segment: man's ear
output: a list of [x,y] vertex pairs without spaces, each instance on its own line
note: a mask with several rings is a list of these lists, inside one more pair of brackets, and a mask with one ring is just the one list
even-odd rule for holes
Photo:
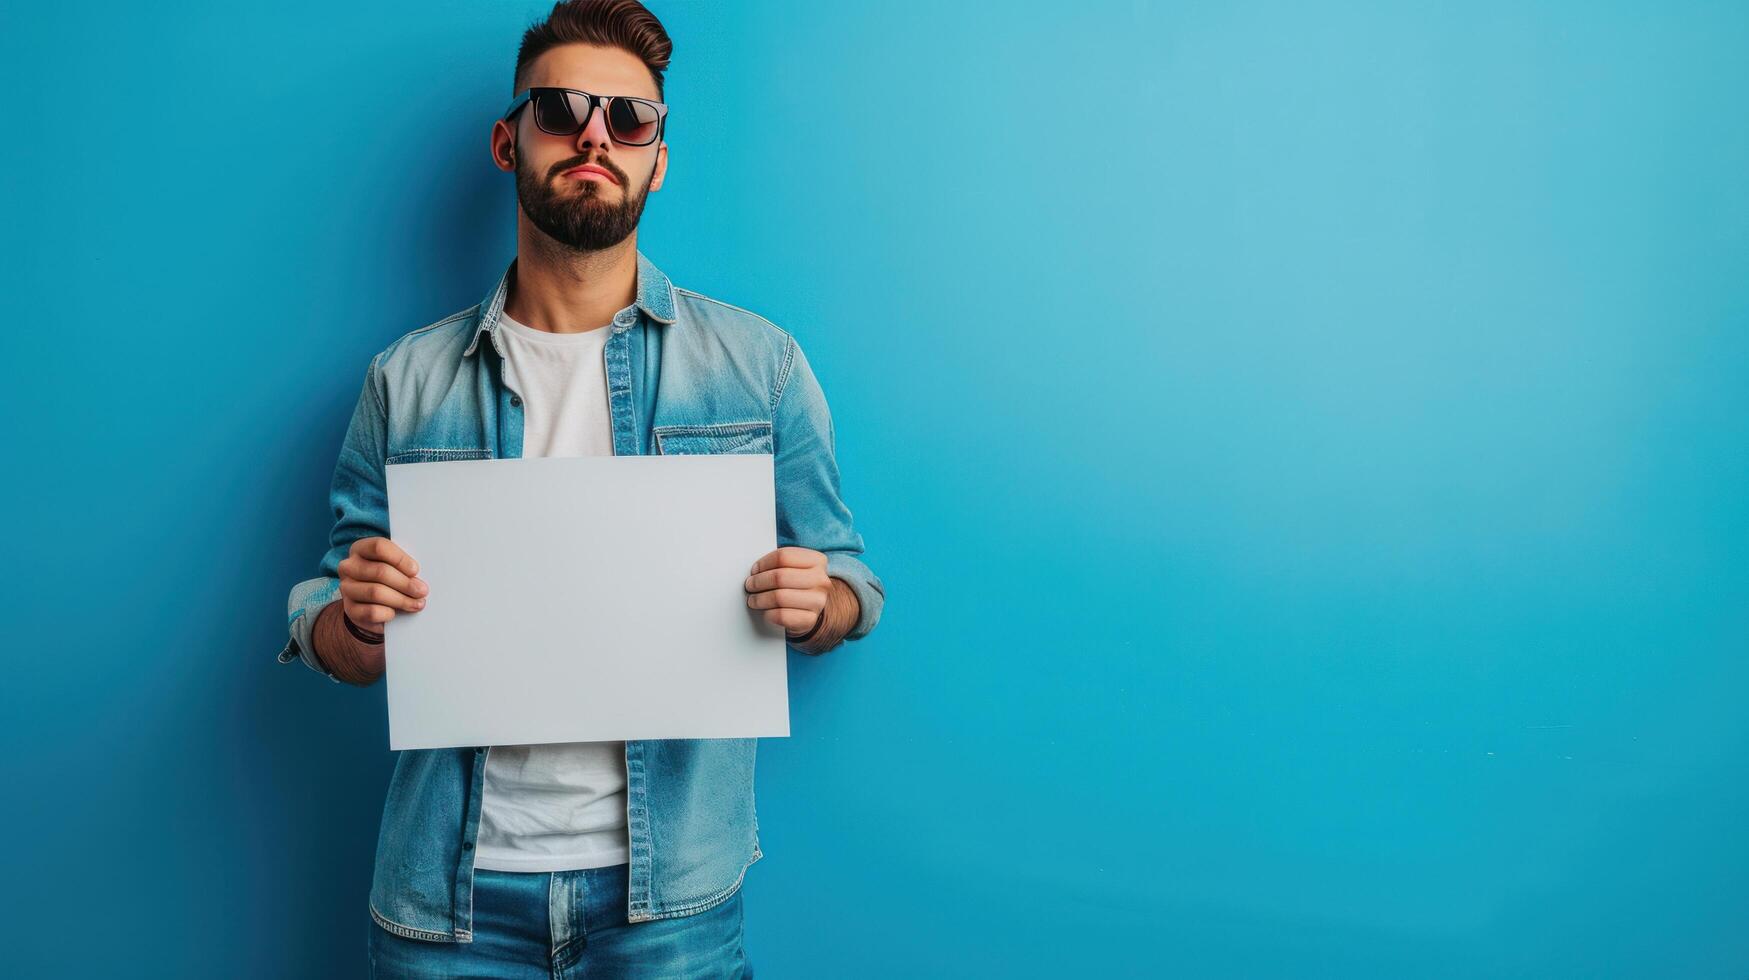
[[658,151],[658,158],[650,187],[651,191],[659,190],[665,177],[667,154],[667,145],[664,141],[659,144]]
[[502,120],[497,120],[489,136],[489,149],[495,166],[504,171],[515,171],[515,151],[513,135]]

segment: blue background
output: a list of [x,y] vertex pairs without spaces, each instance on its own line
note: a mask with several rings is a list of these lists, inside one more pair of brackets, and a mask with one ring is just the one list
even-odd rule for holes
[[[676,40],[669,184],[650,201],[639,244],[680,284],[761,312],[800,337],[830,397],[846,496],[890,597],[878,631],[817,661],[791,656],[794,737],[762,742],[757,787],[766,858],[747,877],[748,947],[761,977],[1745,977],[1749,968],[1749,204],[1749,8],[1735,3],[654,4]],[[514,250],[514,187],[488,160],[489,122],[507,101],[517,41],[543,3],[8,4],[0,12],[0,97],[4,102],[7,471],[5,972],[12,976],[361,977],[368,881],[390,756],[382,686],[356,690],[277,662],[289,585],[313,574],[327,541],[326,486],[367,359],[393,338],[477,302]]]

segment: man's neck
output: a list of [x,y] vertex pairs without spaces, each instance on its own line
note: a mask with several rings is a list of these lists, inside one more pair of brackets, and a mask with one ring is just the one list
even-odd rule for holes
[[609,324],[615,314],[635,301],[637,286],[636,231],[620,244],[598,252],[581,253],[560,246],[536,229],[526,229],[520,237],[515,273],[509,289],[504,310],[516,321],[558,334],[589,331]]

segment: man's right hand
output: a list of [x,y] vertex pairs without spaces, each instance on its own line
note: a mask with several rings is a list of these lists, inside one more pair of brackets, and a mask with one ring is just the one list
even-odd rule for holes
[[427,583],[417,577],[418,562],[387,537],[368,537],[356,541],[338,567],[343,613],[361,629],[383,633],[383,625],[401,612],[416,612],[424,607],[429,590]]

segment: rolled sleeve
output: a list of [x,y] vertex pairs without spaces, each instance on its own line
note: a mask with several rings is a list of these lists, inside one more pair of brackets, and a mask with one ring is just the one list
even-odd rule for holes
[[845,582],[852,589],[860,605],[859,617],[845,639],[859,639],[874,629],[884,606],[884,585],[862,558],[865,544],[841,495],[839,471],[835,459],[835,432],[826,398],[803,352],[793,337],[789,338],[784,369],[780,372],[774,410],[774,469],[776,482],[778,545],[806,547],[826,554],[828,574]]
[[388,537],[388,516],[384,473],[386,438],[385,395],[378,363],[380,354],[370,364],[334,469],[328,500],[334,516],[329,548],[319,564],[321,575],[295,583],[289,592],[287,607],[288,640],[277,658],[282,664],[297,660],[339,683],[339,679],[316,657],[313,636],[317,614],[339,596],[338,566],[358,539],[375,536]]
[[309,667],[338,682],[338,678],[316,657],[313,636],[316,617],[324,607],[338,597],[339,579],[323,576],[302,581],[293,586],[288,599],[288,641],[278,657],[279,662],[286,663],[299,659]]

